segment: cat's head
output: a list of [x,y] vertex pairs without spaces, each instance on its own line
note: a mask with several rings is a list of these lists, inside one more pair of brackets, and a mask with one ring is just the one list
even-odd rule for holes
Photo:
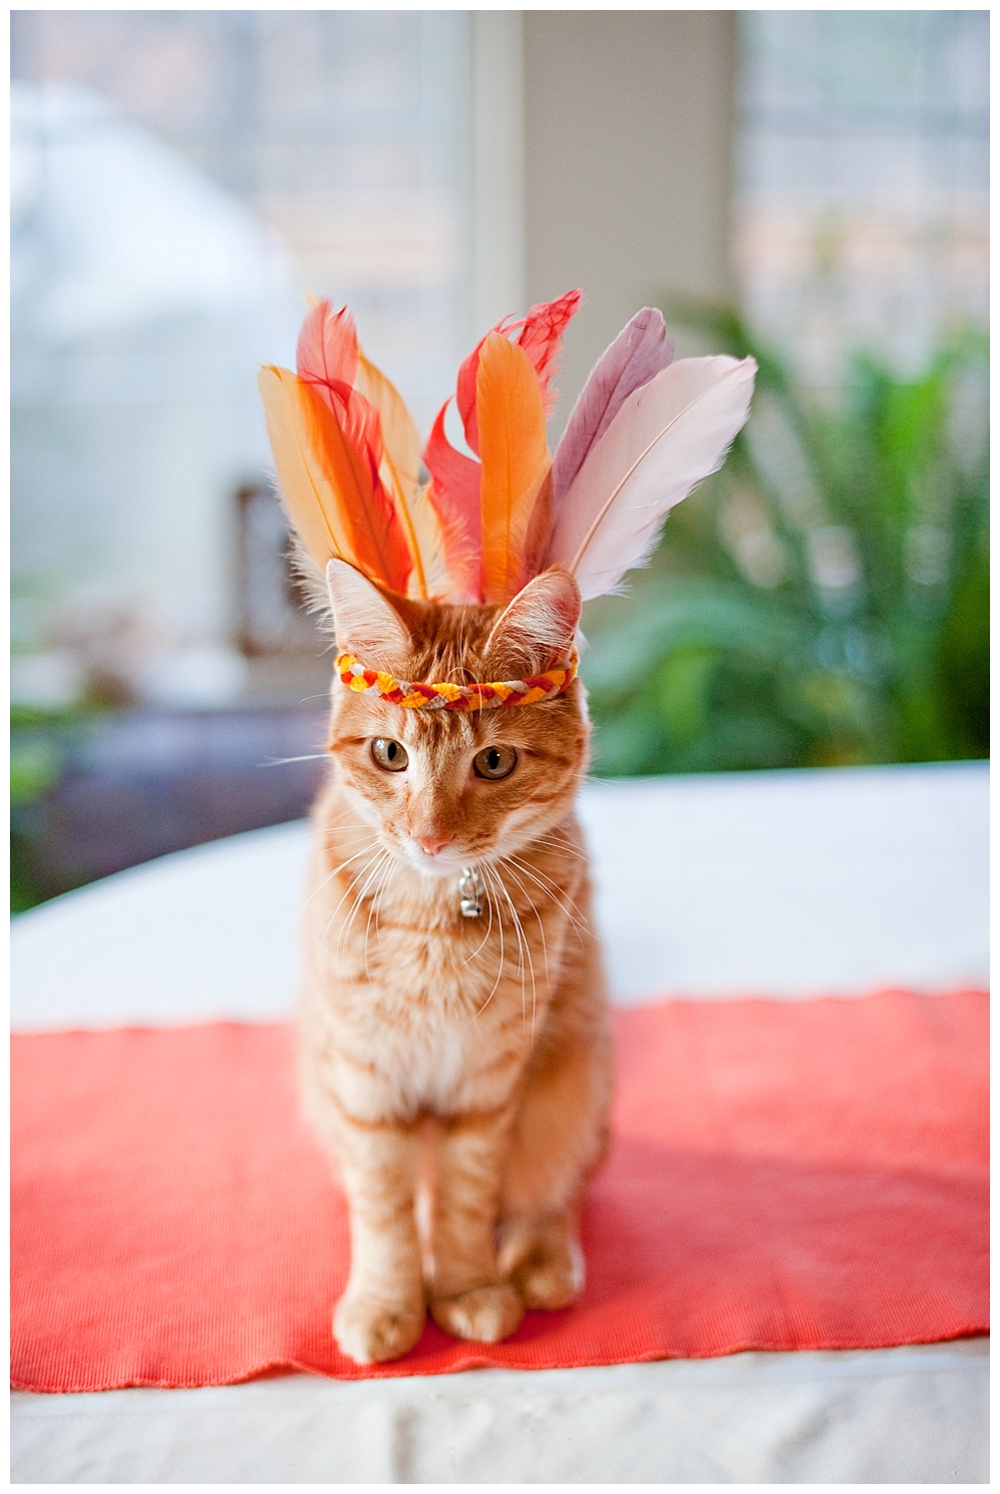
[[[334,679],[329,747],[341,789],[360,819],[372,826],[382,847],[426,875],[454,877],[462,868],[515,853],[565,820],[587,766],[589,729],[584,688],[577,678],[561,696],[534,704],[467,711],[408,709],[380,700],[375,690],[356,692]],[[331,560],[327,574],[338,649],[399,680],[464,684],[526,678],[540,673],[567,656],[580,616],[580,595],[574,579],[565,571],[551,570],[535,578],[506,606],[462,606],[405,600],[376,586],[345,562]]]

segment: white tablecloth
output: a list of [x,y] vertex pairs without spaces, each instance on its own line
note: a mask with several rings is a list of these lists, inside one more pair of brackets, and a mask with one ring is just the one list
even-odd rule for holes
[[[297,1376],[199,1391],[128,1390],[97,1395],[13,1396],[12,1477],[17,1482],[985,1482],[987,1344],[972,1342],[854,1353],[744,1354],[722,1359],[532,1373],[481,1371],[454,1376],[346,1383]],[[982,764],[709,776],[587,785],[580,808],[596,867],[597,904],[616,1001],[758,995],[790,999],[898,984],[932,991],[987,981],[987,771]],[[291,1012],[297,979],[296,926],[301,897],[306,830],[299,823],[244,835],[135,868],[20,917],[13,928],[13,1020],[21,1030],[276,1016]]]

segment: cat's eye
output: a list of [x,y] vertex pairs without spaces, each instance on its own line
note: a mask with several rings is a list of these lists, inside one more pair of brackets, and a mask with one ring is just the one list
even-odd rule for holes
[[376,764],[387,771],[396,772],[404,770],[408,763],[408,755],[403,745],[393,739],[375,738],[371,744],[371,753]]
[[473,761],[473,767],[477,776],[485,779],[496,780],[505,778],[512,772],[517,762],[517,751],[509,746],[498,745],[485,748],[476,755]]

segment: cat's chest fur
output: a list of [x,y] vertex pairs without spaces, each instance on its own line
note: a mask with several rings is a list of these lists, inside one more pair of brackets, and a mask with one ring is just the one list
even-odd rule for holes
[[447,1114],[505,1104],[543,1027],[572,923],[573,886],[562,886],[552,875],[553,867],[522,861],[520,870],[489,872],[481,918],[462,917],[457,878],[433,882],[402,869],[366,891],[324,871],[323,857],[317,855],[307,941],[307,1019],[322,1045],[327,1083],[352,1114],[372,1119],[387,1115],[410,1118],[421,1113]]

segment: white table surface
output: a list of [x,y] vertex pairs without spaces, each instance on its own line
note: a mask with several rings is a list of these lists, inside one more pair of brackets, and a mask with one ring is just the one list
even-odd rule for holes
[[[758,994],[785,999],[829,993],[860,994],[881,983],[929,990],[988,981],[987,770],[980,764],[715,775],[590,783],[579,808],[595,866],[597,908],[615,1000],[626,1003],[668,995],[704,997]],[[298,980],[297,925],[303,894],[308,830],[303,821],[211,843],[132,868],[19,916],[13,927],[13,1023],[23,1029],[138,1022],[167,1024],[214,1017],[274,1019],[292,1012]]]
[[[125,1390],[91,1395],[13,1396],[12,1475],[15,1482],[985,1482],[987,1343],[981,1341],[851,1353],[745,1354],[719,1359],[544,1372],[477,1371],[451,1376],[348,1383],[296,1375],[238,1386],[188,1391]],[[615,1001],[758,995],[790,1000],[899,984],[930,991],[987,983],[987,769],[980,764],[706,776],[587,785],[580,808],[595,864],[598,909]],[[12,932],[14,1027],[25,1030],[238,1018],[263,1021],[291,1013],[297,980],[296,923],[302,896],[306,829],[298,823],[240,836],[134,868],[17,918]]]

